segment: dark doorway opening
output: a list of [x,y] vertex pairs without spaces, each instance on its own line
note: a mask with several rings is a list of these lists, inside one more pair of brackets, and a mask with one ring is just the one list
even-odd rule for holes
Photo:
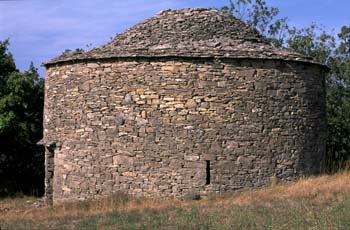
[[210,183],[210,178],[211,180],[210,176],[211,178],[210,171],[210,162],[208,159],[206,162],[206,185],[209,185]]

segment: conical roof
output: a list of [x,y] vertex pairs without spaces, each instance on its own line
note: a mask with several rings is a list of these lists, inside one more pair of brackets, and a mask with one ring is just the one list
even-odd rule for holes
[[163,11],[144,21],[137,24],[126,31],[118,35],[107,44],[98,47],[86,52],[76,52],[72,54],[62,55],[44,64],[47,65],[62,62],[78,60],[84,60],[125,57],[203,57],[228,58],[280,59],[308,62],[314,62],[312,59],[284,49],[277,49],[270,45],[268,41],[253,28],[234,17],[214,9],[208,9],[198,8],[196,9],[168,10]]

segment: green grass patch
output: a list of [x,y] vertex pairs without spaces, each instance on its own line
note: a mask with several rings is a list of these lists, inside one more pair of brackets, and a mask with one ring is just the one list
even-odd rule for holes
[[337,229],[350,229],[350,198],[326,208],[320,208],[307,203],[309,201],[301,200],[293,206],[281,203],[275,203],[269,207],[261,205],[256,205],[242,206],[234,205],[227,207],[213,206],[209,206],[201,204],[194,204],[193,207],[185,208],[147,209],[128,211],[115,211],[107,213],[89,216],[79,216],[59,218],[51,218],[45,221],[25,220],[2,222],[0,225],[2,229],[170,229],[196,229],[200,230],[211,229],[273,229],[316,229],[320,230]]

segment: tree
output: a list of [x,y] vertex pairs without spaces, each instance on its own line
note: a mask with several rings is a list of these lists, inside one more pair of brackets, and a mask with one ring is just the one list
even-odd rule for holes
[[272,45],[278,47],[282,47],[287,32],[289,28],[287,23],[288,19],[287,17],[277,18],[280,10],[276,7],[269,7],[264,0],[229,0],[229,6],[225,6],[221,8],[221,11],[230,15],[232,15],[241,20],[245,22],[255,28],[263,35],[268,39],[270,39]]
[[327,171],[335,171],[344,167],[349,164],[350,160],[350,27],[343,26],[337,37],[330,34],[321,26],[317,24],[312,24],[308,27],[300,29],[287,24],[288,18],[277,18],[279,11],[277,7],[268,7],[264,0],[229,0],[229,7],[222,7],[222,11],[235,16],[241,19],[252,26],[257,27],[258,30],[269,39],[274,46],[288,49],[312,57],[321,63],[329,66],[330,70],[326,78],[327,102],[327,161]]
[[22,73],[17,70],[12,56],[7,49],[9,43],[6,39],[4,42],[0,42],[0,71],[1,75],[0,100],[0,195],[9,195],[18,192],[27,193],[25,194],[35,193],[39,195],[43,192],[43,172],[44,160],[43,149],[35,144],[42,137],[42,116],[44,93],[44,80],[39,77],[37,70],[32,63],[27,71]]
[[2,89],[4,86],[10,73],[11,73],[17,70],[11,53],[7,52],[7,48],[9,44],[9,41],[8,40],[2,41],[0,41],[0,96],[2,92]]
[[331,69],[327,81],[327,92],[328,132],[327,147],[328,145],[327,153],[329,165],[332,166],[333,171],[337,168],[343,168],[348,166],[350,159],[350,27],[343,26],[338,36],[338,44],[334,51],[333,55],[331,55],[327,63]]

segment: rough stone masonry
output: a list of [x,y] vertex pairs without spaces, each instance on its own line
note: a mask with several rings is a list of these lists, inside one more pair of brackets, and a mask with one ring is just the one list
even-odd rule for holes
[[211,9],[185,9],[164,11],[134,26],[107,44],[88,51],[62,55],[46,63],[46,79],[44,117],[44,139],[40,142],[46,146],[46,197],[48,202],[91,198],[118,192],[142,196],[182,198],[191,195],[201,195],[209,193],[220,193],[265,185],[274,177],[280,180],[292,180],[301,176],[319,173],[322,168],[325,155],[326,124],[324,72],[328,69],[307,57],[282,49],[275,49],[256,31],[235,18]]

